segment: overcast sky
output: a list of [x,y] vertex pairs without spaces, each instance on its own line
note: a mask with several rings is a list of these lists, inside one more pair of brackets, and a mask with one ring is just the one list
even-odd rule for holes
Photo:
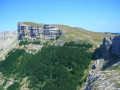
[[17,30],[17,23],[26,21],[27,22],[32,22],[48,24],[62,24],[71,26],[76,27],[81,27],[91,31],[100,32],[120,32],[120,0],[0,0],[0,32],[5,31],[9,31],[9,30],[13,31]]

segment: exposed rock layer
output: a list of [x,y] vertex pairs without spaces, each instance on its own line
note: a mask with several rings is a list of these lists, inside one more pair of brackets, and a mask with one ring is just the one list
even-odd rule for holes
[[20,22],[18,24],[18,38],[19,40],[24,39],[48,39],[46,40],[51,39],[55,39],[56,36],[62,35],[62,30],[56,27],[51,26],[49,25],[37,26],[25,25],[24,23]]

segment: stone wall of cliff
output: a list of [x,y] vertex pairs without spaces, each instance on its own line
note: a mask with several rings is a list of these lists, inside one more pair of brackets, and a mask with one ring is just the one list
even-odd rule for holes
[[103,40],[103,44],[100,46],[101,54],[102,52],[102,57],[107,59],[112,56],[115,56],[120,57],[120,36],[115,36],[114,38],[110,37],[109,39],[104,38]]

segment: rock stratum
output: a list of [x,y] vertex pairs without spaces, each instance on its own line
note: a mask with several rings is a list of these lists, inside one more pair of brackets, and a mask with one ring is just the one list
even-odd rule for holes
[[57,36],[64,34],[63,33],[63,31],[57,27],[48,25],[39,26],[39,25],[34,26],[32,25],[27,25],[22,22],[19,22],[18,25],[18,38],[19,40],[24,39],[36,39],[51,40],[52,39],[53,41],[56,37]]

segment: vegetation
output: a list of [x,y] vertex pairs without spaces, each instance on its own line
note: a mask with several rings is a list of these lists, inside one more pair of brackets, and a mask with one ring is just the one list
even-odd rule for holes
[[115,86],[116,88],[120,88],[120,83],[116,83]]
[[27,25],[38,26],[42,26],[43,24],[30,22],[25,22],[23,23]]
[[61,36],[56,36],[56,40],[58,40],[60,37]]
[[21,40],[19,43],[19,45],[23,45],[32,44],[41,44],[41,40],[39,39],[33,40],[29,40],[25,39],[27,40]]
[[[12,50],[12,51],[8,53],[5,60],[0,62],[0,72],[1,72],[6,76],[11,76],[12,74],[17,75],[16,77],[20,78],[27,77],[30,82],[29,84],[29,88],[33,88],[33,90],[39,89],[46,90],[74,90],[76,89],[78,85],[82,84],[82,83],[81,80],[84,75],[85,68],[86,69],[87,69],[91,61],[92,52],[87,52],[87,49],[89,49],[89,47],[85,47],[88,45],[80,45],[83,47],[78,47],[77,43],[76,45],[66,44],[68,45],[61,46],[63,47],[49,46],[49,45],[44,47],[37,53],[33,55],[27,53],[23,50],[15,49],[17,50]],[[86,81],[85,79],[82,81]],[[13,85],[10,87],[13,87],[14,83]]]
[[3,90],[4,86],[2,85],[0,85],[0,90]]
[[87,44],[83,43],[82,44],[73,42],[73,41],[69,42],[65,42],[64,45],[65,46],[74,46],[75,48],[75,46],[79,47],[92,48],[92,45],[91,44]]
[[15,82],[15,83],[8,87],[7,90],[20,90],[20,83],[19,82]]

